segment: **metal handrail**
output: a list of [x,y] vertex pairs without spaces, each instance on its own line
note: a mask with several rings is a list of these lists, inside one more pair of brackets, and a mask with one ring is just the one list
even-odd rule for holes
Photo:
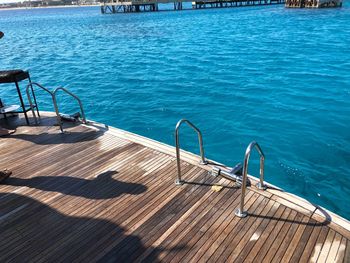
[[177,167],[178,173],[177,178],[175,182],[176,185],[181,185],[184,183],[181,179],[181,175],[180,156],[180,150],[179,133],[179,129],[183,123],[185,123],[193,129],[195,130],[198,136],[201,160],[200,164],[206,164],[208,163],[205,158],[204,154],[203,141],[201,131],[193,124],[189,121],[185,119],[180,119],[176,125],[175,130],[175,139],[176,149]]
[[26,91],[27,95],[30,105],[34,118],[36,124],[38,124],[38,122],[37,118],[35,114],[34,107],[30,94],[30,88],[32,92],[32,95],[34,95],[33,85],[34,85],[40,88],[51,95],[52,100],[55,111],[58,124],[62,133],[64,132],[61,118],[59,114],[59,110],[58,108],[56,96],[58,91],[61,90],[68,94],[77,100],[79,104],[81,112],[82,117],[82,121],[85,125],[87,123],[82,103],[80,99],[74,94],[65,88],[64,87],[60,87],[56,88],[53,92],[46,88],[40,84],[35,82],[34,82],[27,84]]
[[247,216],[247,211],[244,211],[244,205],[246,186],[247,177],[249,160],[252,149],[255,148],[258,152],[260,156],[260,181],[257,185],[258,189],[264,190],[266,189],[266,185],[264,183],[264,164],[265,156],[261,148],[257,142],[253,141],[248,146],[245,153],[244,163],[243,170],[243,174],[241,190],[241,200],[239,208],[234,212],[237,216],[242,218]]
[[63,133],[63,127],[60,115],[59,114],[56,98],[54,93],[40,84],[35,82],[32,82],[27,85],[26,90],[27,96],[29,101],[33,116],[34,116],[35,123],[38,124],[38,122],[37,118],[35,114],[34,107],[30,94],[29,89],[33,90],[32,91],[32,95],[34,95],[33,85],[37,86],[38,87],[50,94],[53,101],[53,103],[55,111],[58,124],[62,133]]
[[79,104],[82,117],[82,121],[85,125],[87,123],[86,120],[84,111],[82,103],[78,96],[76,96],[76,95],[65,88],[63,87],[60,87],[56,88],[53,92],[53,93],[56,98],[56,93],[60,90],[61,90],[68,94],[72,97],[76,99],[77,100]]

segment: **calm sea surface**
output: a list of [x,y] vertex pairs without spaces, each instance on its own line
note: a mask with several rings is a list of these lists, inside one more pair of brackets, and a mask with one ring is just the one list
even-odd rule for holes
[[[187,118],[200,127],[203,133],[206,153],[208,157],[232,166],[243,159],[246,146],[253,140],[259,141],[266,155],[266,180],[276,185],[323,206],[350,219],[350,4],[340,9],[308,10],[286,9],[282,6],[218,9],[192,11],[110,15],[101,15],[98,7],[36,10],[0,11],[0,30],[6,34],[0,41],[0,69],[20,68],[29,70],[33,80],[51,88],[65,84],[82,98],[88,118],[146,136],[173,145],[175,123],[181,118]],[[183,129],[183,148],[197,153],[196,137],[189,130]],[[1,85],[0,97],[8,103],[18,103],[14,87]],[[62,111],[73,112],[77,109],[73,101],[66,98],[61,100]],[[258,175],[258,156],[254,153],[251,158],[250,174]],[[40,93],[39,99],[42,110],[52,110],[49,99]]]

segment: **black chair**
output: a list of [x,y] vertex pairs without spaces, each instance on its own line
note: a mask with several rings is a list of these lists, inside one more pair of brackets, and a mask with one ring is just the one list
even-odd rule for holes
[[[28,117],[27,112],[31,110],[31,109],[30,105],[25,105],[22,96],[20,88],[18,83],[23,80],[28,79],[29,83],[31,83],[30,75],[28,71],[25,71],[17,69],[15,70],[8,70],[0,71],[0,83],[15,83],[16,88],[18,93],[22,110],[9,112],[3,115],[6,117],[6,114],[11,113],[23,113],[25,117],[27,125],[30,125]],[[34,92],[32,87],[31,86],[34,102],[33,108],[36,108],[39,117],[39,112]]]

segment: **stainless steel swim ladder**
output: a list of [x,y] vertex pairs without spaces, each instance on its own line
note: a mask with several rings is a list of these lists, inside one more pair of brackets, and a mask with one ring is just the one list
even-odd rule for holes
[[178,173],[176,181],[175,182],[176,185],[181,185],[184,183],[181,178],[181,174],[180,155],[180,147],[179,134],[179,130],[182,124],[185,123],[190,127],[197,133],[198,137],[200,152],[201,159],[200,164],[204,165],[208,163],[205,158],[204,153],[202,134],[200,130],[193,124],[189,121],[185,119],[181,119],[176,125],[175,130],[175,141],[176,147],[177,167]]
[[[40,123],[39,122],[34,110],[34,104],[33,104],[31,96],[30,91],[34,94],[34,90],[33,86],[37,87],[41,89],[50,94],[52,100],[56,115],[57,120],[57,124],[58,124],[62,133],[64,132],[61,117],[59,113],[59,109],[57,103],[57,92],[61,90],[72,97],[78,102],[82,119],[82,121],[85,125],[87,123],[82,103],[78,96],[77,96],[65,88],[63,87],[59,87],[57,88],[53,91],[51,91],[40,84],[35,82],[31,82],[33,83],[28,84],[26,88],[26,91],[29,103],[34,117],[35,123],[36,124]],[[38,116],[39,118],[40,120],[40,116]]]
[[[244,209],[245,196],[246,188],[250,183],[248,178],[248,170],[250,155],[252,150],[255,149],[257,150],[260,156],[260,178],[259,183],[255,186],[260,190],[266,190],[266,184],[264,184],[264,166],[265,156],[261,148],[257,142],[253,141],[248,146],[245,153],[243,167],[241,163],[239,163],[232,168],[226,169],[221,166],[213,164],[211,174],[214,176],[221,176],[232,181],[234,181],[239,184],[241,184],[241,198],[239,207],[235,211],[235,215],[241,218],[245,217],[249,214]],[[185,119],[181,119],[176,125],[175,130],[175,143],[176,147],[177,169],[178,173],[175,182],[176,185],[181,185],[185,182],[182,179],[180,160],[180,147],[179,130],[182,124],[185,123],[190,127],[197,133],[199,142],[200,154],[201,159],[200,164],[205,165],[209,164],[205,157],[204,152],[203,140],[201,131],[194,124],[189,121]]]
[[265,156],[261,148],[257,142],[253,141],[248,146],[245,153],[243,169],[243,175],[241,189],[241,196],[240,205],[238,209],[236,209],[235,213],[237,216],[242,218],[247,216],[248,215],[247,211],[244,210],[244,207],[245,195],[247,178],[249,161],[251,152],[254,148],[257,150],[260,156],[260,180],[258,184],[256,185],[258,189],[262,190],[266,190],[267,187],[264,183],[264,164]]

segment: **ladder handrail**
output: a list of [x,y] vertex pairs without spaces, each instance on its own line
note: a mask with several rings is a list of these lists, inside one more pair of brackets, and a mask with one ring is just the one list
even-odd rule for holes
[[35,121],[36,124],[38,124],[37,118],[35,114],[34,107],[30,94],[30,89],[32,90],[32,94],[34,94],[33,85],[40,88],[51,95],[52,100],[55,111],[58,124],[62,133],[64,132],[61,117],[59,114],[59,111],[56,98],[58,90],[62,90],[78,101],[80,108],[82,117],[82,121],[85,125],[87,123],[82,103],[78,96],[63,87],[59,87],[57,88],[53,91],[51,91],[40,84],[36,82],[32,82],[27,85],[26,90],[27,95],[30,105]]
[[72,97],[76,99],[78,101],[80,108],[82,116],[83,123],[85,124],[87,123],[86,120],[84,111],[82,103],[78,96],[66,89],[67,88],[61,87],[56,88],[53,92],[53,93],[56,98],[56,93],[60,90],[61,90],[68,94]]
[[197,133],[198,137],[200,152],[201,160],[200,164],[206,164],[208,163],[205,158],[204,153],[202,134],[200,130],[192,123],[189,120],[185,119],[180,119],[176,125],[175,130],[175,139],[176,149],[177,167],[178,173],[177,178],[175,182],[176,185],[180,185],[184,183],[181,179],[181,174],[180,155],[180,150],[179,133],[179,129],[183,123],[185,123],[190,127]]
[[266,189],[266,185],[264,185],[264,164],[265,156],[261,148],[257,142],[253,140],[248,146],[245,153],[243,169],[243,174],[241,190],[241,199],[239,208],[235,211],[235,214],[239,217],[246,217],[247,215],[247,211],[244,211],[244,203],[245,197],[246,185],[248,170],[249,160],[252,149],[254,149],[255,148],[258,152],[260,156],[260,181],[257,185],[259,189],[264,190]]
[[52,100],[55,111],[58,124],[62,133],[63,133],[63,127],[62,123],[61,118],[59,115],[59,113],[56,98],[54,93],[40,84],[36,82],[32,82],[27,85],[26,90],[27,95],[34,118],[36,124],[38,124],[37,118],[35,114],[34,107],[29,91],[30,87],[32,91],[32,94],[34,94],[33,88],[33,84],[34,85],[40,88],[51,95]]

